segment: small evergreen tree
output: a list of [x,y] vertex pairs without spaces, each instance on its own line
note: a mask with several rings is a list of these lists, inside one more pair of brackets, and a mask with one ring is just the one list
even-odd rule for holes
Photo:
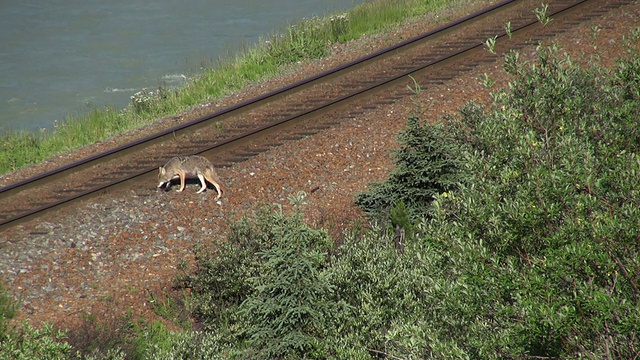
[[460,146],[453,136],[442,123],[426,123],[413,116],[407,119],[407,128],[399,134],[399,142],[402,146],[394,155],[396,168],[385,182],[373,184],[368,191],[358,194],[356,204],[371,215],[388,214],[393,206],[399,202],[403,202],[414,217],[425,215],[434,196],[454,189],[461,179],[461,166],[462,162]]
[[308,228],[299,218],[286,219],[281,218],[273,225],[286,227],[274,246],[258,253],[262,264],[258,275],[250,279],[256,291],[242,305],[240,310],[249,323],[245,331],[248,341],[250,358],[288,358],[325,357],[322,340],[330,323],[329,319],[331,312],[335,310],[337,305],[332,299],[333,289],[323,269],[326,265],[327,250],[330,246],[330,240],[325,232]]
[[182,285],[193,290],[193,305],[194,313],[208,331],[215,331],[218,338],[233,345],[245,358],[291,358],[326,357],[325,337],[332,326],[332,317],[340,303],[333,298],[333,289],[325,273],[328,254],[334,244],[325,231],[312,229],[305,224],[300,214],[286,215],[279,209],[263,209],[254,220],[244,219],[235,224],[226,241],[212,251],[198,250],[196,256],[197,268],[195,272],[182,278]]

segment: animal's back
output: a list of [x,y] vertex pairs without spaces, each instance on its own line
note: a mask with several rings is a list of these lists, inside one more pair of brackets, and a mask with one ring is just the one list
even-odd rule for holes
[[213,169],[213,166],[210,161],[206,158],[198,155],[182,157],[175,157],[170,160],[165,166],[167,168],[178,168],[190,174],[195,175],[199,173],[204,173],[208,169]]

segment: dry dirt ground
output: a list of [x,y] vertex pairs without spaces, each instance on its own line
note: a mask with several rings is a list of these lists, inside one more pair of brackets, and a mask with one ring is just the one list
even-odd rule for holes
[[[15,321],[27,320],[36,325],[49,321],[62,328],[76,328],[89,313],[106,323],[125,316],[174,324],[156,313],[153,306],[168,296],[181,296],[171,291],[173,278],[179,273],[178,266],[182,260],[193,261],[193,244],[205,244],[218,237],[224,237],[230,223],[244,214],[251,214],[259,204],[281,204],[287,210],[290,197],[304,190],[308,195],[303,210],[309,222],[327,228],[336,238],[355,221],[363,220],[353,202],[355,193],[366,189],[370,182],[384,180],[393,166],[390,151],[397,147],[396,133],[404,127],[407,116],[420,109],[424,120],[437,121],[447,114],[454,114],[467,101],[487,102],[491,98],[479,79],[485,72],[497,81],[494,90],[508,82],[498,57],[494,63],[485,64],[439,87],[425,89],[418,95],[366,113],[336,128],[279,147],[231,167],[219,169],[225,192],[220,202],[215,202],[215,190],[196,195],[199,185],[190,185],[183,193],[156,191],[155,183],[139,184],[132,188],[105,195],[84,204],[29,222],[0,234],[0,277],[10,294],[21,301],[21,308]],[[417,19],[384,34],[371,36],[342,45],[334,45],[330,58],[297,65],[273,80],[249,86],[245,91],[178,116],[161,120],[155,125],[2,177],[2,182],[19,179],[143,135],[196,117],[213,109],[229,105],[319,72],[435,27],[434,23],[461,17],[493,2],[477,1],[472,8],[459,8],[436,19]],[[596,54],[608,64],[622,52],[622,38],[629,35],[629,30],[640,25],[640,5],[635,3],[579,27],[576,31],[546,40],[546,44],[556,43],[576,59],[586,61]],[[534,47],[520,50],[528,56],[536,52]]]

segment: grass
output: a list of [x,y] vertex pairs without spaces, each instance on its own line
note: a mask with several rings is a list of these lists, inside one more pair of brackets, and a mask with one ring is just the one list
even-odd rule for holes
[[0,175],[40,162],[59,154],[64,153],[151,124],[161,117],[177,114],[193,107],[225,96],[240,90],[249,83],[266,79],[275,75],[287,65],[308,59],[322,58],[328,54],[329,44],[344,42],[391,28],[410,17],[428,13],[434,13],[468,4],[471,0],[379,0],[358,6],[344,14],[304,20],[289,26],[284,32],[272,35],[256,44],[246,46],[244,50],[220,59],[218,63],[203,70],[201,74],[193,78],[182,88],[171,90],[160,88],[154,91],[144,90],[133,95],[130,105],[121,110],[110,107],[92,110],[84,115],[69,115],[64,122],[56,123],[53,129],[32,132],[20,131],[0,134]]
[[[506,88],[493,92],[493,104],[467,103],[457,115],[447,119],[448,127],[425,118],[408,121],[409,132],[403,133],[395,171],[389,178],[392,191],[409,194],[425,189],[424,180],[450,182],[451,171],[425,175],[424,170],[441,169],[441,156],[414,146],[421,141],[441,146],[435,152],[456,154],[444,146],[454,143],[463,163],[454,170],[457,180],[453,187],[436,189],[423,200],[419,215],[409,219],[404,202],[392,204],[389,220],[408,232],[401,248],[391,230],[372,224],[370,231],[353,231],[336,249],[324,230],[305,225],[302,212],[286,216],[279,207],[267,208],[254,219],[241,219],[217,247],[195,249],[197,264],[181,278],[179,283],[193,294],[188,303],[205,331],[171,331],[161,323],[108,317],[104,325],[92,315],[87,316],[86,326],[70,336],[74,350],[99,350],[82,359],[334,358],[338,359],[413,358],[635,358],[640,347],[638,302],[640,190],[636,175],[640,172],[640,131],[637,120],[640,109],[640,59],[637,46],[640,28],[631,30],[629,59],[621,59],[613,69],[600,68],[596,62],[582,68],[554,45],[537,47],[535,60],[524,61],[516,52],[504,57],[503,70],[513,78]],[[26,326],[19,336],[0,334],[0,353],[33,358],[62,358],[72,350],[50,325],[39,331]],[[178,305],[175,298],[162,299],[151,292],[148,299],[158,315],[174,319]],[[0,312],[13,317],[12,305],[0,286]],[[292,205],[303,206],[306,194],[301,192],[289,198]]]

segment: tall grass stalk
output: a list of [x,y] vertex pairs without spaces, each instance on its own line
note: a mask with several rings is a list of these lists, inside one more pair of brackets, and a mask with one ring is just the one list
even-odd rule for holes
[[307,59],[321,58],[327,55],[330,44],[344,42],[387,29],[413,16],[469,4],[471,0],[413,0],[409,1],[391,0],[380,0],[357,6],[348,13],[320,18],[306,19],[288,26],[284,32],[272,35],[255,44],[246,47],[241,52],[221,58],[216,65],[204,69],[201,74],[193,78],[182,88],[170,90],[160,88],[155,91],[144,90],[132,96],[132,103],[122,110],[112,108],[94,109],[86,114],[68,116],[64,122],[58,124],[49,130],[8,132],[0,135],[0,175],[28,165],[40,162],[55,155],[110,138],[116,135],[151,124],[159,118],[185,111],[197,105],[223,97],[241,89],[249,83],[269,78],[289,65]]

